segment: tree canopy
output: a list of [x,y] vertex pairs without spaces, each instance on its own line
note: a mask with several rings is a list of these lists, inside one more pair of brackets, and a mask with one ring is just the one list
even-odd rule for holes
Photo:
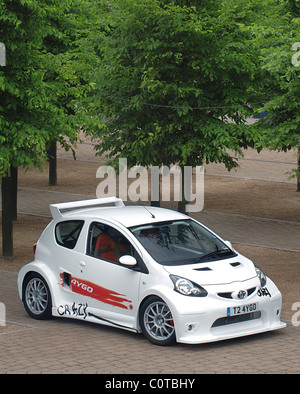
[[86,45],[86,36],[89,26],[93,24],[92,14],[84,0],[68,0],[61,2],[54,0],[41,0],[37,1],[25,0],[0,0],[0,37],[6,48],[6,66],[0,68],[0,175],[5,176],[11,166],[19,167],[33,165],[40,166],[41,160],[47,159],[47,142],[53,140],[58,140],[63,144],[65,136],[72,141],[76,140],[78,132],[88,119],[80,106],[80,101],[92,88],[88,79],[91,60],[94,54],[90,45]]
[[[265,104],[259,107],[259,112],[265,112],[269,115],[263,118],[253,127],[257,129],[260,136],[259,146],[277,150],[286,151],[295,148],[300,148],[300,66],[299,58],[300,40],[299,32],[300,28],[300,5],[298,0],[285,0],[279,1],[267,0],[262,3],[263,10],[268,13],[268,17],[257,21],[250,27],[253,34],[253,45],[256,49],[260,67],[258,71],[260,76],[259,92]],[[294,171],[298,178],[298,189],[300,192],[300,167]]]
[[233,7],[229,9],[220,1],[170,1],[146,0],[142,1],[124,0],[106,1],[110,8],[109,17],[110,33],[102,40],[101,57],[101,71],[98,75],[97,84],[99,88],[96,98],[98,111],[105,120],[99,129],[98,135],[100,142],[98,146],[99,154],[108,152],[111,158],[127,157],[129,165],[141,164],[145,165],[174,163],[194,166],[212,162],[223,162],[229,170],[236,165],[236,160],[229,151],[240,152],[242,147],[255,146],[255,132],[251,133],[244,125],[245,118],[251,111],[251,90],[256,68],[256,55],[250,46],[250,32],[236,19],[236,11]]

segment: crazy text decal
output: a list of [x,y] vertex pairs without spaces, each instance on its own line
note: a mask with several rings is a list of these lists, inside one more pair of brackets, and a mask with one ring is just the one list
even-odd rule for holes
[[261,288],[260,291],[259,289],[257,294],[259,297],[266,296],[270,296],[271,298],[271,295],[268,289],[266,288],[268,287],[263,287],[265,288]]
[[88,305],[89,304],[80,304],[82,303],[76,304],[75,302],[71,305],[73,306],[67,305],[61,305],[57,307],[57,313],[61,316],[70,316],[83,317],[84,320],[88,315],[87,311]]

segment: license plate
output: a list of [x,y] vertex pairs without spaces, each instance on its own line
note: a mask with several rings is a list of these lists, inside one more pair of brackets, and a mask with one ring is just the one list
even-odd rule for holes
[[227,309],[227,316],[234,316],[242,314],[250,313],[256,311],[258,308],[258,303],[250,303],[252,304],[247,304],[239,306],[229,307]]

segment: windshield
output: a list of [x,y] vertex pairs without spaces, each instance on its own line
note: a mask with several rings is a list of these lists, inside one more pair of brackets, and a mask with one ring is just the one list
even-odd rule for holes
[[151,256],[159,263],[163,265],[180,265],[197,263],[223,259],[236,256],[236,254],[225,244],[213,234],[198,223],[190,219],[185,220],[179,220],[131,227],[130,230]]

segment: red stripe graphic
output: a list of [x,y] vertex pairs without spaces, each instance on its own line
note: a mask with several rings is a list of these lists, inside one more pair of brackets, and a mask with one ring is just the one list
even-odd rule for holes
[[[132,301],[128,300],[125,295],[116,292],[105,288],[88,281],[83,280],[78,278],[74,278],[70,276],[70,284],[69,286],[72,292],[85,296],[87,296],[107,304],[111,305],[125,309],[133,309]],[[63,279],[63,273],[60,274],[61,279]]]

